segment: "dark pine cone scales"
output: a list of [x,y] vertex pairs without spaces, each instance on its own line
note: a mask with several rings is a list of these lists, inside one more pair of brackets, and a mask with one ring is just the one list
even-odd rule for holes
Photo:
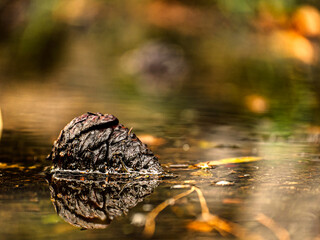
[[53,161],[54,166],[54,170],[69,170],[92,171],[98,171],[104,173],[114,174],[119,173],[131,173],[136,172],[150,174],[161,174],[163,170],[158,161],[151,150],[137,138],[137,136],[127,128],[120,124],[117,118],[113,115],[97,113],[87,113],[75,118],[68,124],[64,128],[61,132],[58,138],[54,143],[52,151],[48,158]]

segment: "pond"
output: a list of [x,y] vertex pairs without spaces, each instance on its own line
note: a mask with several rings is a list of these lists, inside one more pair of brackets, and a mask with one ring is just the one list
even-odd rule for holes
[[[50,83],[51,95],[43,94],[49,87],[47,83],[38,83],[38,89],[33,88],[33,84],[25,83],[15,87],[15,94],[7,90],[10,98],[6,99],[7,104],[3,109],[3,118],[4,126],[0,143],[1,173],[0,205],[1,209],[1,239],[136,239],[142,236],[145,218],[149,212],[161,203],[184,192],[194,186],[201,189],[210,213],[224,220],[241,226],[247,233],[242,237],[240,232],[226,233],[222,235],[212,227],[196,222],[202,211],[198,195],[194,192],[180,199],[160,212],[156,219],[154,239],[208,239],[213,237],[217,239],[232,239],[237,237],[246,238],[253,234],[265,239],[277,239],[277,234],[283,237],[289,235],[294,239],[314,239],[320,233],[318,228],[320,212],[319,202],[320,194],[319,184],[320,174],[319,148],[316,136],[303,134],[291,135],[259,131],[248,116],[225,113],[218,109],[215,116],[200,109],[180,109],[175,106],[168,106],[167,112],[161,112],[156,109],[138,105],[125,98],[116,101],[107,93],[92,93],[90,88],[85,90],[86,96],[76,92],[84,86],[75,86],[68,89],[60,83],[56,85]],[[84,230],[69,223],[55,212],[44,168],[52,164],[45,160],[51,149],[52,143],[62,128],[73,117],[88,110],[95,111],[101,103],[100,111],[111,111],[119,116],[121,122],[134,130],[139,137],[148,144],[158,157],[165,170],[174,174],[176,178],[166,179],[151,184],[155,186],[143,194],[131,194],[135,202],[121,216],[116,217],[104,229]],[[260,156],[262,160],[251,162],[222,164],[210,169],[192,169],[187,167],[196,163],[244,156]],[[150,98],[148,104],[166,105],[167,100],[154,102]],[[66,190],[60,194],[72,194]],[[20,104],[26,107],[17,110]],[[132,189],[139,188],[133,183]],[[86,188],[94,188],[89,183]],[[60,98],[68,98],[64,102]],[[122,184],[119,189],[125,189]]]
[[[0,239],[203,239],[320,239],[320,110],[319,58],[320,15],[317,6],[301,6],[298,1],[270,1],[227,3],[221,0],[211,2],[153,1],[110,3],[99,1],[71,1],[67,5],[57,1],[16,1],[1,5],[0,15]],[[170,177],[115,181],[105,176],[77,176],[73,178],[57,174],[55,180],[46,175],[52,164],[46,158],[61,130],[71,119],[87,112],[97,112],[113,114],[151,148]],[[17,18],[11,19],[6,12],[13,13]],[[308,23],[306,15],[315,20]]]

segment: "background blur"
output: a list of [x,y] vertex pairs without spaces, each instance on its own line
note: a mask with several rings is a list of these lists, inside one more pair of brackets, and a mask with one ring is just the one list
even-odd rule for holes
[[[274,234],[257,221],[256,215],[263,213],[288,231],[292,239],[320,239],[320,156],[319,152],[320,130],[320,2],[313,0],[214,0],[210,1],[202,0],[139,0],[0,0],[0,239],[140,239],[143,223],[133,221],[135,215],[144,216],[160,203],[183,191],[171,188],[173,184],[194,184],[202,190],[212,213],[239,224],[267,239],[276,239]],[[149,145],[165,168],[173,164],[191,164],[225,158],[247,156],[260,156],[264,161],[244,164],[231,164],[206,171],[176,171],[178,178],[160,185],[151,196],[139,204],[125,217],[116,220],[104,231],[80,231],[58,217],[52,205],[48,186],[43,176],[43,169],[52,163],[45,160],[60,130],[73,118],[88,111],[114,114],[127,127],[132,128],[141,140]],[[195,194],[162,212],[157,220],[156,239],[234,239],[231,235],[224,237],[211,229],[204,233],[201,228],[186,232],[186,220],[195,220],[201,211]],[[216,184],[226,181],[230,184],[224,187]]]
[[22,129],[28,131],[37,131],[42,137],[54,139],[62,127],[75,116],[87,111],[97,111],[114,114],[123,122],[133,126],[143,118],[151,127],[160,122],[165,123],[195,121],[199,123],[214,121],[224,123],[236,118],[244,123],[248,122],[261,131],[274,131],[287,134],[299,130],[315,133],[320,120],[319,103],[320,98],[319,59],[320,15],[316,1],[281,0],[195,1],[152,1],[52,0],[3,0],[0,4],[0,104],[4,129]]

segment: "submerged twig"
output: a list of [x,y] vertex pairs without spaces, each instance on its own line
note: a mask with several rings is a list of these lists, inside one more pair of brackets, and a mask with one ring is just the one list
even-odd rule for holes
[[165,209],[167,206],[172,205],[179,199],[188,195],[192,193],[195,189],[194,185],[191,189],[185,192],[181,193],[176,196],[166,200],[159,205],[150,212],[147,217],[143,234],[147,237],[151,237],[154,233],[155,229],[155,219],[161,211]]
[[[208,206],[202,192],[198,187],[192,186],[191,189],[185,192],[181,193],[176,196],[166,200],[159,205],[150,212],[147,217],[143,234],[147,237],[151,237],[155,231],[155,219],[162,210],[164,210],[167,206],[175,204],[177,200],[190,194],[195,191],[196,191],[199,199],[202,213],[200,217],[196,220],[189,223],[188,228],[199,231],[211,231],[214,229],[218,231],[221,235],[225,235],[227,233],[231,234],[241,239],[251,239],[260,240],[264,239],[258,235],[249,233],[246,229],[237,224],[230,222],[210,213]],[[190,187],[188,186],[181,185],[181,188]]]
[[277,224],[274,220],[268,217],[262,213],[261,213],[257,215],[256,220],[263,225],[272,231],[276,236],[279,240],[290,240],[290,236],[288,231],[282,227]]
[[199,188],[195,187],[195,191],[197,192],[201,207],[202,212],[202,216],[204,217],[209,214],[210,214],[207,204],[202,192]]
[[215,215],[211,214],[207,206],[207,204],[202,192],[199,188],[195,188],[196,193],[197,192],[201,207],[202,213],[201,217],[199,220],[205,223],[207,223],[207,225],[213,229],[217,230],[221,235],[225,235],[227,233],[231,234],[239,238],[240,239],[249,239],[262,240],[262,237],[256,234],[249,233],[246,229],[239,225],[235,223],[222,219],[219,217]]

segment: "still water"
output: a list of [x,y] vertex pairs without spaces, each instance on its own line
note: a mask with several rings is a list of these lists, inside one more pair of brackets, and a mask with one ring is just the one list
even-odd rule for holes
[[[8,84],[3,92],[1,99],[4,104],[2,108],[4,126],[0,143],[1,174],[0,201],[0,239],[141,239],[146,215],[160,203],[195,186],[201,190],[211,213],[244,229],[244,234],[221,234],[213,228],[209,229],[202,225],[192,225],[201,215],[200,201],[198,195],[194,192],[170,205],[157,215],[153,239],[233,239],[239,237],[248,239],[296,239],[317,239],[320,235],[319,223],[320,217],[319,201],[320,197],[320,166],[318,140],[316,135],[302,133],[298,131],[290,134],[264,130],[269,123],[254,121],[251,115],[229,113],[217,107],[209,112],[206,108],[189,108],[190,98],[181,96],[181,100],[172,100],[164,98],[152,98],[148,96],[138,99],[127,96],[116,96],[108,91],[108,87],[97,87],[78,85],[73,83],[47,82],[24,82]],[[51,164],[45,158],[50,152],[52,143],[67,122],[86,111],[97,111],[115,114],[126,127],[133,127],[134,132],[148,143],[166,170],[174,174],[175,178],[158,181],[121,183],[109,182],[105,179],[95,182],[69,182],[64,185],[58,182],[51,182],[50,188],[43,170]],[[54,209],[60,204],[70,204],[75,201],[79,204],[93,188],[96,198],[108,196],[108,212],[115,211],[113,220],[102,224],[98,222],[90,224],[80,219],[73,219],[65,212],[59,216]],[[260,156],[263,160],[247,163],[232,163],[205,170],[187,168],[191,165],[200,162],[243,156]],[[65,197],[69,202],[58,202]],[[94,229],[82,230],[90,225]],[[89,211],[94,212],[94,206]]]

